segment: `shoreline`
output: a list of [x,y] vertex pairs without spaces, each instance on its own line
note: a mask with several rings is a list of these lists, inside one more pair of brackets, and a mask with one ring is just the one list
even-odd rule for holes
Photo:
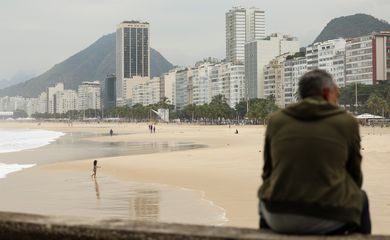
[[[62,129],[72,132],[81,131],[107,133],[111,127],[117,133],[134,132],[134,134],[122,135],[93,137],[88,140],[97,142],[146,141],[154,142],[159,141],[175,142],[179,141],[205,144],[209,147],[183,151],[169,152],[162,152],[150,154],[98,158],[98,164],[102,166],[98,171],[98,178],[108,176],[121,182],[134,182],[156,184],[165,184],[170,186],[204,192],[204,198],[225,209],[228,222],[224,225],[228,226],[257,228],[258,221],[257,210],[257,190],[261,183],[260,178],[262,163],[262,146],[265,128],[261,126],[223,126],[160,125],[156,125],[156,134],[148,134],[147,123],[140,124],[104,125],[100,125],[84,128],[84,124],[74,124],[70,129],[64,124],[41,125],[40,128],[51,130]],[[364,183],[363,187],[368,193],[370,201],[374,233],[389,234],[387,227],[390,223],[390,197],[385,184],[390,178],[387,173],[390,168],[390,162],[387,157],[390,152],[388,145],[390,138],[390,128],[381,128],[361,127]],[[34,169],[43,174],[55,173],[60,174],[67,172],[89,176],[92,164],[90,160],[77,160],[57,163],[38,167]],[[237,127],[239,134],[233,134]]]

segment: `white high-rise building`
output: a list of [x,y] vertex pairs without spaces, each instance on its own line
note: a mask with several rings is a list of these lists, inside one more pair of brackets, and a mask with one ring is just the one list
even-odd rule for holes
[[175,104],[176,108],[180,110],[189,104],[199,105],[208,104],[212,101],[213,97],[219,95],[223,95],[226,99],[230,107],[234,108],[239,102],[245,98],[245,70],[243,64],[235,64],[231,62],[213,62],[203,61],[205,62],[200,62],[194,67],[190,69],[180,70],[176,72],[176,100]]
[[150,79],[149,77],[133,76],[132,78],[126,79],[124,80],[123,85],[123,94],[125,101],[125,105],[134,105],[133,102],[134,99],[133,94],[133,88],[137,86],[137,85],[144,84]]
[[230,64],[229,69],[229,76],[230,80],[229,85],[229,91],[228,104],[229,104],[231,108],[233,108],[241,101],[245,99],[245,68],[243,64]]
[[288,59],[284,62],[284,104],[283,108],[292,103],[293,103],[297,102],[298,94],[298,86],[299,80],[302,75],[307,72],[307,59],[304,57],[297,57]]
[[39,102],[38,98],[26,98],[26,112],[28,116],[32,116],[31,115],[38,112]]
[[225,89],[223,84],[224,76],[226,76],[226,65],[222,63],[218,63],[211,69],[209,83],[209,94],[211,97],[211,98],[224,92],[225,92]]
[[214,65],[215,64],[211,63],[206,62],[198,65],[194,68],[192,70],[192,91],[193,95],[192,99],[192,103],[196,105],[201,105],[207,103],[211,101],[210,96],[209,79],[210,81],[211,70]]
[[145,97],[144,101],[144,105],[146,105],[155,104],[159,102],[161,98],[160,93],[160,78],[158,77],[153,77],[155,78],[151,78],[146,82],[145,86],[146,94],[143,96]]
[[285,96],[284,89],[284,65],[286,58],[289,54],[284,54],[277,57],[270,61],[270,63],[264,66],[264,97],[267,98],[274,97],[276,105],[280,107],[284,107]]
[[72,110],[78,110],[78,95],[76,91],[72,90],[64,90],[59,92],[58,91],[55,95],[56,99],[56,113],[61,113],[59,114],[66,113]]
[[84,82],[78,87],[78,91],[79,105],[78,109],[80,110],[95,109],[101,109],[101,90],[100,83],[99,81],[96,81],[92,82]]
[[64,91],[64,84],[62,83],[58,83],[53,87],[48,87],[46,92],[47,94],[47,113],[52,113],[50,114],[57,113],[56,104],[56,99],[55,95],[57,92],[61,92]]
[[191,103],[192,103],[192,73],[191,69],[184,69],[176,72],[176,81],[175,85],[176,87],[176,91],[175,108],[178,110],[182,110],[187,105]]
[[307,66],[308,70],[312,70],[316,68],[321,69],[326,71],[332,75],[339,86],[342,87],[345,85],[345,60],[344,62],[346,41],[341,38],[337,39],[329,40],[322,42],[318,42],[306,48]]
[[251,99],[256,98],[264,98],[264,66],[268,64],[274,58],[285,53],[289,53],[292,55],[297,52],[299,52],[299,42],[296,38],[289,36],[275,33],[264,39],[248,42],[245,46],[245,69],[246,93],[247,97]]
[[0,111],[7,111],[11,112],[17,110],[22,110],[26,111],[26,99],[22,97],[18,96],[12,97],[4,96],[6,97],[1,98],[0,103]]
[[306,52],[307,66],[307,70],[309,71],[318,68],[318,47],[319,43],[314,43],[306,48]]
[[170,71],[161,76],[161,93],[161,97],[166,97],[170,104],[175,104],[176,92],[176,72],[180,69],[174,69]]
[[42,92],[38,97],[38,105],[37,112],[39,113],[43,113],[47,112],[47,94],[46,92]]
[[265,12],[256,8],[250,8],[248,9],[244,8],[236,7],[229,10],[226,14],[226,57],[227,61],[234,62],[239,62],[243,63],[245,58],[245,43],[249,41],[257,40],[261,39],[265,37]]
[[345,68],[346,76],[346,84],[358,83],[367,84],[375,84],[381,81],[390,81],[390,32],[371,33],[370,35],[358,37],[347,40],[346,45],[345,61],[346,70]]
[[135,76],[148,77],[150,76],[150,42],[149,23],[136,21],[124,21],[117,26],[116,39],[116,76],[117,98],[120,99],[118,103],[122,102],[125,97],[123,88],[125,80]]

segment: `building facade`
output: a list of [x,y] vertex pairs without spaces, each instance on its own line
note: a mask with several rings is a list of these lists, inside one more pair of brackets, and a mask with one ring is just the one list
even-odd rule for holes
[[312,70],[318,68],[326,71],[332,75],[337,83],[339,87],[345,86],[345,55],[346,41],[340,37],[339,39],[335,39],[329,40],[322,42],[318,42],[306,48],[307,68],[308,70]]
[[210,87],[209,83],[212,67],[213,69],[214,64],[212,63],[204,62],[206,63],[201,63],[196,66],[192,70],[192,102],[190,103],[197,105],[202,105],[211,101],[210,96]]
[[78,91],[79,105],[78,109],[80,110],[95,109],[101,109],[101,90],[100,83],[99,81],[95,81],[93,82],[82,82],[82,84],[78,86]]
[[161,90],[160,96],[163,97],[167,98],[170,104],[175,104],[176,100],[176,72],[181,69],[174,69],[166,73],[161,76],[160,86],[160,90]]
[[235,64],[231,62],[209,62],[200,62],[193,68],[181,70],[176,72],[176,100],[175,105],[178,110],[183,109],[186,105],[191,104],[198,105],[209,104],[216,95],[223,95],[226,99],[230,107],[234,108],[239,102],[245,98],[245,69],[243,64]]
[[47,92],[42,92],[38,97],[38,104],[37,113],[46,113],[47,109]]
[[292,103],[293,103],[297,102],[298,98],[298,86],[299,80],[302,75],[307,72],[307,59],[304,57],[298,57],[294,58],[291,58],[287,59],[284,63],[283,75],[284,79],[284,104],[283,108]]
[[248,8],[250,9],[235,7],[227,12],[225,15],[226,19],[225,23],[226,27],[226,60],[229,62],[239,62],[243,63],[245,58],[245,43],[249,41],[261,39],[265,37],[265,12],[259,9],[255,8]]
[[245,100],[245,68],[243,64],[229,64],[229,94],[227,98],[228,99],[228,103],[231,108],[235,108],[236,105],[241,101]]
[[191,70],[187,68],[183,69],[176,72],[175,84],[176,88],[175,93],[176,91],[175,107],[177,110],[181,110],[192,101],[190,101],[190,96],[192,93],[192,91],[190,91],[190,87],[192,84],[192,77]]
[[346,84],[358,83],[365,84],[375,84],[380,81],[385,81],[390,80],[390,32],[381,32],[379,33],[375,33],[365,36],[348,39],[346,43],[345,64]]
[[48,87],[46,92],[47,102],[47,110],[46,112],[51,114],[56,113],[57,113],[57,109],[56,108],[57,104],[56,101],[57,101],[56,97],[56,93],[64,91],[64,84],[62,83],[58,83],[53,87]]
[[247,98],[251,99],[256,98],[264,98],[264,73],[263,69],[270,61],[276,57],[285,53],[293,54],[299,51],[299,42],[296,38],[289,36],[275,33],[264,39],[248,42],[245,46],[245,70],[246,92]]
[[116,71],[117,85],[116,83],[117,91],[117,98],[124,98],[123,87],[125,79],[131,79],[133,76],[150,77],[150,42],[149,23],[136,21],[125,21],[117,25],[116,38]]
[[276,104],[281,108],[285,106],[284,77],[284,64],[288,55],[289,54],[284,54],[277,57],[270,61],[270,63],[264,66],[264,98],[274,98]]
[[114,74],[109,74],[111,75],[107,75],[104,82],[103,95],[103,108],[106,109],[110,109],[116,107],[116,75]]
[[67,111],[75,110],[79,110],[79,100],[77,92],[73,90],[62,90],[64,91],[60,91],[55,94],[56,104],[56,113],[63,114],[69,112]]

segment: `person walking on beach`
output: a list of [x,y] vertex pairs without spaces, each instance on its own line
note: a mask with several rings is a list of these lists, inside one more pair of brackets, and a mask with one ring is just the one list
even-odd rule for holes
[[97,168],[99,168],[101,167],[97,165],[97,160],[94,160],[93,165],[93,171],[91,175],[91,176],[94,180],[96,177]]
[[113,135],[113,131],[114,130],[110,129],[110,133],[109,131],[111,138]]
[[286,108],[274,114],[269,120],[265,135],[264,158],[262,177],[263,182],[258,192],[260,221],[259,225],[260,229],[270,229],[276,232],[291,234],[341,234],[354,233],[371,234],[371,224],[367,194],[362,189],[362,179],[359,126],[357,120],[351,115],[337,106],[339,90],[331,75],[325,71],[316,69],[305,73],[299,81],[299,93],[301,101]]
[[156,129],[155,124],[153,127],[153,133],[155,133]]

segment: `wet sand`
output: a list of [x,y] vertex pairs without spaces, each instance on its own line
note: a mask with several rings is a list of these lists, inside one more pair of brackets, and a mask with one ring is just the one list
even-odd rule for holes
[[[242,126],[229,128],[226,126],[157,125],[155,134],[149,134],[147,124],[97,125],[74,124],[72,128],[62,124],[43,124],[39,126],[35,125],[30,126],[41,128],[66,132],[78,132],[107,133],[111,127],[115,133],[123,134],[110,137],[105,135],[88,137],[88,141],[100,143],[133,142],[158,143],[164,142],[171,144],[178,142],[184,142],[198,144],[206,147],[183,151],[167,152],[156,152],[152,154],[143,154],[97,158],[102,168],[98,169],[98,183],[101,179],[118,182],[112,185],[135,183],[140,184],[163,185],[176,189],[184,188],[204,192],[204,198],[225,210],[228,221],[225,225],[256,228],[258,223],[256,191],[260,183],[260,178],[262,163],[262,147],[265,129],[261,126]],[[389,155],[390,129],[382,128],[362,128],[362,145],[364,181],[363,187],[368,193],[370,199],[374,233],[390,234],[390,230],[386,227],[390,225],[390,196],[387,185],[390,179],[390,159]],[[25,176],[30,175],[34,172],[40,176],[48,176],[52,174],[62,176],[63,181],[76,175],[83,179],[90,174],[92,164],[90,159],[86,160],[69,161],[43,165],[14,174]],[[168,197],[165,201],[172,202],[182,197]],[[180,220],[180,216],[171,211],[171,218],[175,217]],[[104,194],[108,187],[101,187],[100,194]],[[65,195],[72,194],[72,189],[68,189]],[[108,204],[116,207],[115,200]],[[237,127],[239,134],[233,134]],[[217,212],[218,207],[211,210]],[[197,214],[195,209],[191,214]],[[60,186],[65,185],[59,181]]]

